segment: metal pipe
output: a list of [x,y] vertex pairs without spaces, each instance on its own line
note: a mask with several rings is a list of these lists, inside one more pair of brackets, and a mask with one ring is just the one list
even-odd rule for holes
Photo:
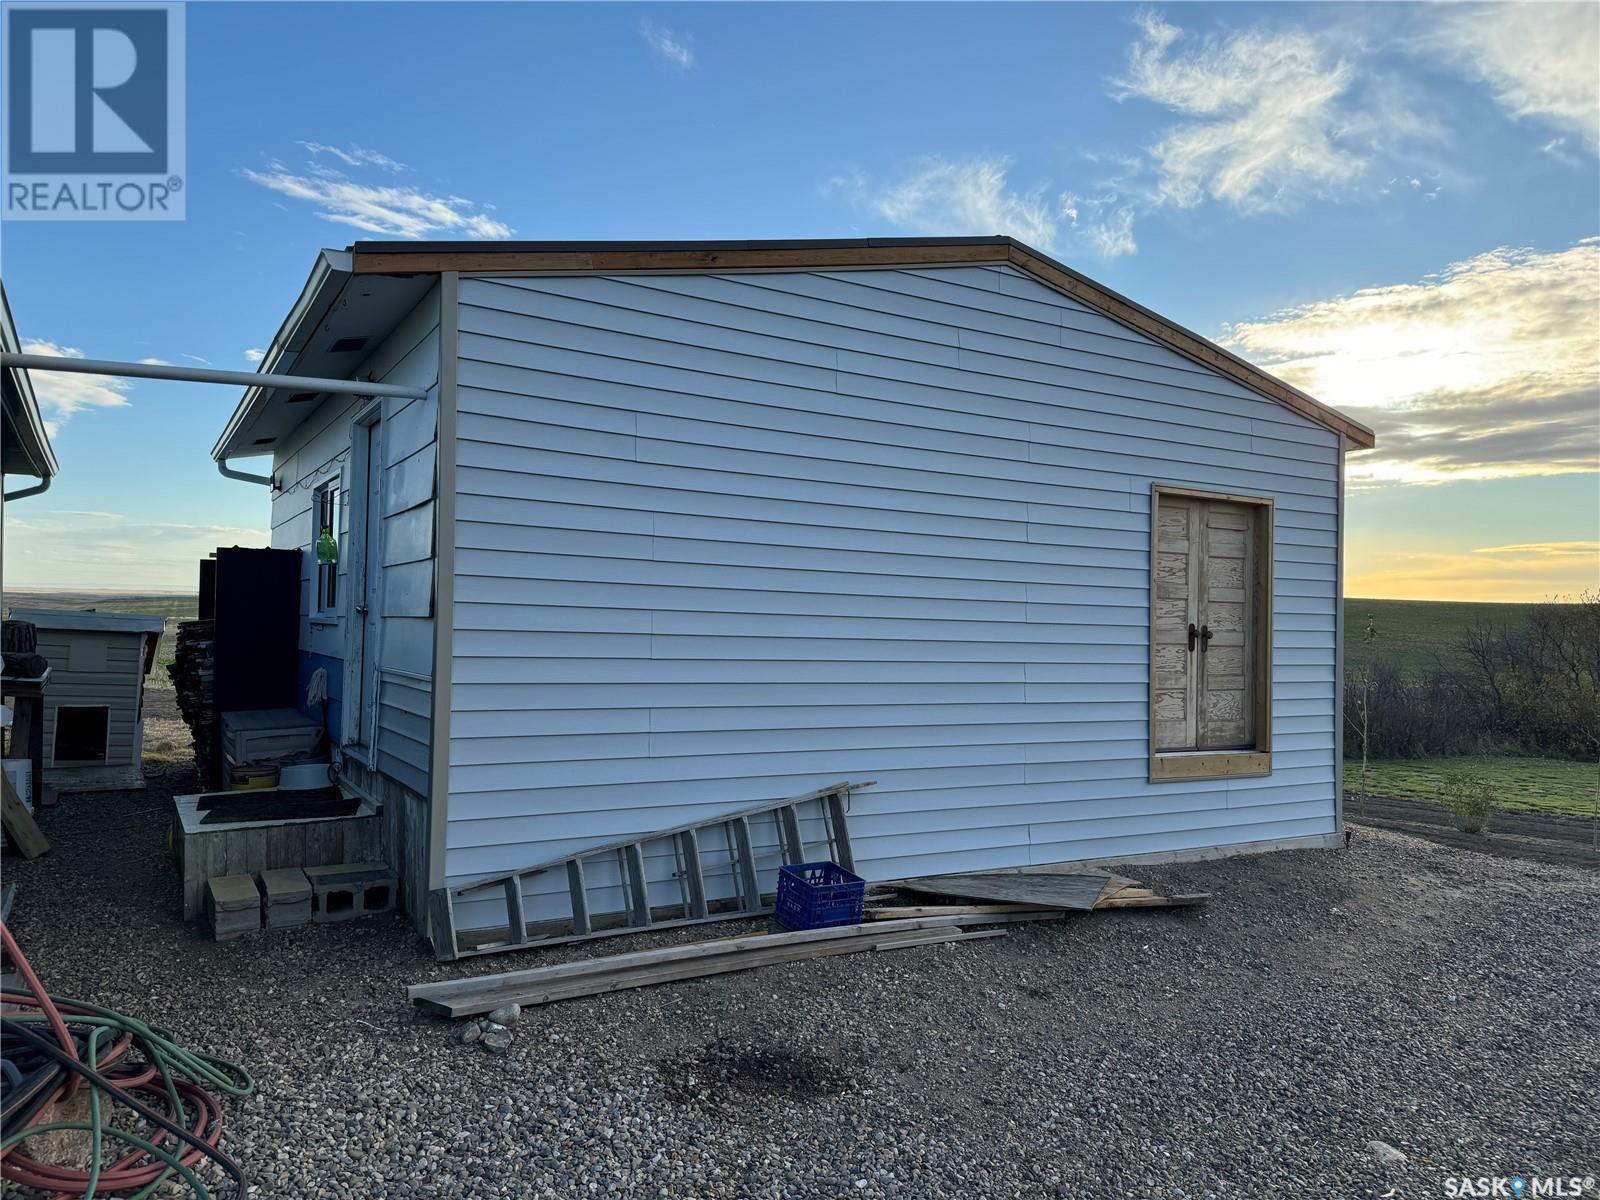
[[237,470],[227,465],[226,459],[220,458],[215,460],[220,474],[229,479],[268,486],[272,486],[276,483],[271,475],[264,476]]
[[3,500],[8,502],[40,494],[48,490],[51,485],[52,477],[48,475],[42,475],[38,484],[12,491],[3,493]]
[[281,388],[321,393],[385,396],[409,399],[426,399],[426,389],[384,383],[214,369],[28,354],[0,353],[0,365],[32,371],[51,371],[187,382],[210,383],[272,389]]

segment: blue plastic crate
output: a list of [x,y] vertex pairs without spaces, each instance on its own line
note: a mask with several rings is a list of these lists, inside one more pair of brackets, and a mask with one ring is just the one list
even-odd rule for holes
[[792,931],[862,923],[863,919],[865,880],[830,861],[786,866],[780,868],[775,905],[775,917],[780,924]]

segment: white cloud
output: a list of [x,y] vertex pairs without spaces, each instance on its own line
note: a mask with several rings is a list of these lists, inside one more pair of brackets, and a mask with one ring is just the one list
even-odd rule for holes
[[266,546],[270,539],[265,529],[217,524],[133,520],[121,514],[71,510],[27,511],[19,504],[15,515],[7,510],[4,569],[8,585],[15,581],[41,587],[104,588],[108,580],[119,580],[123,591],[134,592],[148,588],[193,589],[195,562],[213,552],[219,545]]
[[1503,247],[1454,264],[1417,282],[1374,287],[1280,312],[1264,320],[1230,326],[1222,341],[1313,395],[1376,428],[1379,449],[1351,460],[1352,479],[1374,482],[1435,482],[1450,479],[1564,474],[1600,470],[1600,238],[1589,238],[1558,252]]
[[1143,12],[1137,19],[1141,35],[1130,51],[1128,70],[1113,84],[1114,97],[1153,100],[1187,120],[1165,131],[1149,152],[1156,174],[1153,202],[1189,208],[1210,197],[1246,213],[1288,210],[1310,197],[1346,189],[1367,169],[1366,122],[1349,102],[1356,70],[1328,39],[1304,30],[1242,30],[1224,38],[1191,39],[1158,15]]
[[1133,233],[1134,211],[1129,207],[1122,207],[1115,210],[1103,219],[1089,222],[1083,228],[1084,235],[1092,249],[1102,258],[1109,259],[1136,253],[1138,248]]
[[1568,138],[1558,136],[1547,141],[1541,147],[1541,151],[1567,166],[1576,167],[1583,165],[1581,159],[1567,149],[1568,143]]
[[312,141],[300,141],[300,145],[313,155],[324,155],[333,157],[351,167],[373,166],[394,173],[404,172],[410,169],[407,165],[379,152],[356,146],[342,148]]
[[353,227],[379,237],[420,238],[435,234],[451,234],[477,238],[506,238],[513,232],[509,226],[481,211],[482,206],[459,196],[435,196],[411,187],[373,186],[353,181],[325,168],[311,169],[300,175],[276,161],[263,171],[245,169],[244,177],[281,195],[315,205],[319,218]]
[[[126,394],[133,386],[128,380],[116,377],[75,374],[53,371],[32,371],[30,376],[48,434],[53,437],[73,414],[90,409],[128,406]],[[23,353],[68,358],[85,358],[84,353],[79,349],[41,340],[25,341],[21,348]]]
[[854,201],[894,225],[922,234],[952,236],[1009,235],[1048,250],[1056,240],[1059,216],[1046,199],[1044,187],[1021,191],[1008,185],[1009,160],[1003,157],[978,157],[959,161],[933,157],[925,160],[910,174],[894,182],[875,183],[859,172],[849,172],[830,181],[829,190],[847,192]]
[[1580,136],[1591,151],[1600,147],[1600,8],[1594,3],[1501,3],[1485,5],[1449,5],[1436,9],[1436,41],[1440,48],[1490,85],[1499,104],[1513,116],[1541,121]]
[[1578,557],[1600,562],[1600,541],[1562,541],[1558,542],[1540,542],[1476,548],[1472,553],[1483,554],[1523,556],[1540,556],[1556,558]]
[[243,351],[243,355],[251,364],[259,364],[265,358],[265,351],[259,348],[250,348]]
[[646,17],[639,25],[640,34],[652,51],[668,63],[680,70],[689,70],[695,66],[696,58],[689,44],[690,38],[678,36],[670,29],[657,25]]

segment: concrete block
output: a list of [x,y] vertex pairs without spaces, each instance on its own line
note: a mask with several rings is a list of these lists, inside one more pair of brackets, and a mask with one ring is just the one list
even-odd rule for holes
[[268,929],[290,928],[310,923],[313,918],[313,889],[304,871],[297,867],[262,870],[260,880],[265,898],[265,924]]
[[333,922],[390,910],[395,906],[398,886],[395,876],[384,863],[369,862],[305,868],[305,873],[313,892],[313,920],[317,922]]
[[206,907],[215,940],[221,941],[260,931],[262,924],[261,896],[253,877],[245,875],[211,877],[207,882]]

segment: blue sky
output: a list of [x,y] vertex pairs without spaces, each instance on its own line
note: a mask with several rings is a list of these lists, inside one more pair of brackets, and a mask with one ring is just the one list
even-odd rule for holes
[[[297,295],[317,248],[366,237],[703,238],[1013,233],[1375,425],[1381,450],[1351,461],[1349,589],[1353,595],[1528,599],[1595,586],[1600,522],[1600,37],[1595,6],[631,5],[189,4],[187,221],[4,224],[0,263],[23,340],[93,357],[165,359],[247,369]],[[38,376],[63,472],[49,494],[7,508],[4,569],[8,586],[186,587],[207,547],[265,538],[265,490],[219,478],[207,453],[238,396],[231,388]]]

